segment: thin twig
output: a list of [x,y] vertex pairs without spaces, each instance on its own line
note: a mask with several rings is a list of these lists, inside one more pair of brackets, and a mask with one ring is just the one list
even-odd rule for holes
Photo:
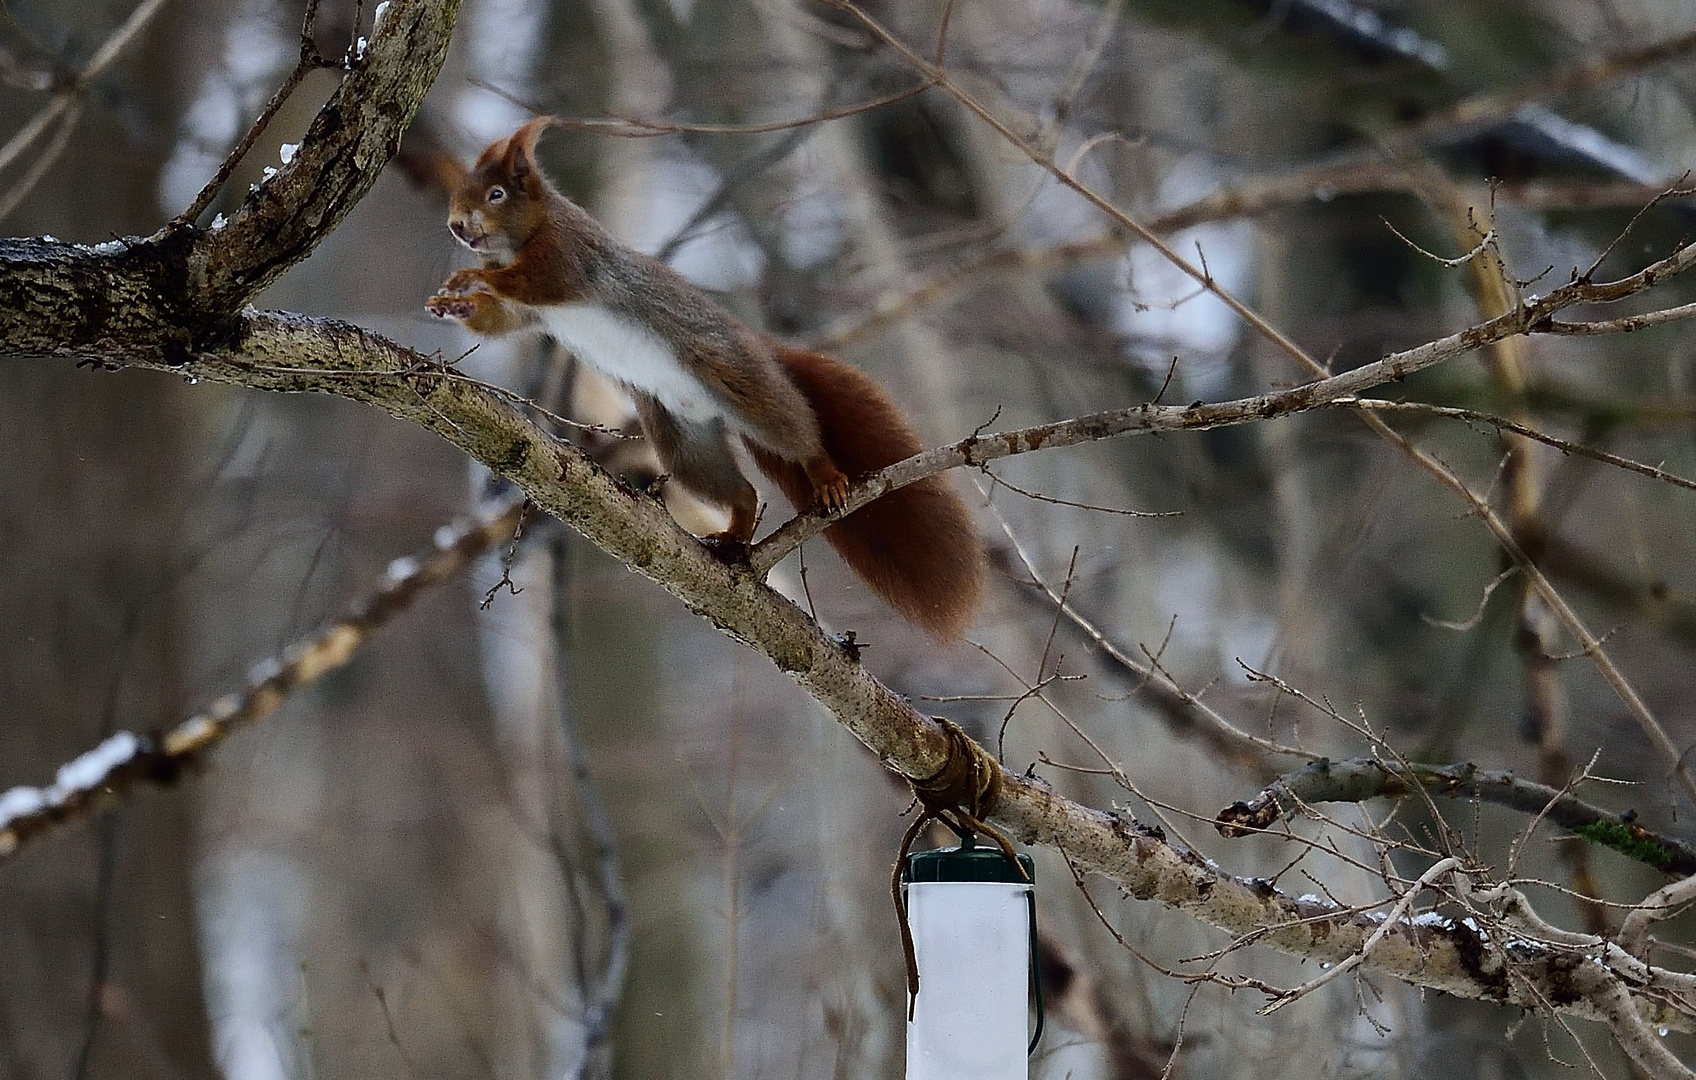
[[241,162],[280,110],[312,71],[329,68],[341,68],[342,65],[323,56],[312,37],[312,23],[318,6],[315,2],[309,5],[301,32],[299,54],[294,68],[268,101],[257,118],[225,158],[214,175],[203,187],[191,202],[174,220],[177,224],[192,224],[208,209]]
[[1634,717],[1642,731],[1662,757],[1668,769],[1692,800],[1696,802],[1696,781],[1685,762],[1685,756],[1609,656],[1598,639],[1542,573],[1495,511],[1447,466],[1413,444],[1369,412],[1367,417],[1382,426],[1381,434],[1401,447],[1405,454],[1467,502],[1476,517],[1485,524],[1508,557],[1521,569],[1534,589],[1578,642],[1584,655],[1590,659]]
[[82,112],[81,100],[74,100],[59,116],[59,122],[52,139],[23,176],[0,203],[0,220],[7,218],[24,202],[62,155],[75,129]]
[[[1089,39],[1073,65],[1062,88],[1056,96],[1052,104],[1053,119],[1051,127],[1055,138],[1063,130],[1077,98],[1091,74],[1099,63],[1106,46],[1111,42],[1122,17],[1125,0],[1105,0]],[[945,62],[939,48],[938,64]]]
[[1608,320],[1579,322],[1551,321],[1545,326],[1539,327],[1540,332],[1575,336],[1626,333],[1696,317],[1696,302],[1665,309]]
[[[558,118],[555,127],[617,138],[647,138],[681,134],[722,136],[766,134],[808,127],[881,109],[911,99],[932,88],[929,81],[866,101],[813,113],[805,117],[754,124],[718,124],[681,122],[612,114],[603,118]],[[473,84],[489,90],[495,89],[475,80]]]
[[106,40],[79,72],[63,83],[51,100],[0,149],[0,171],[6,169],[45,132],[57,125],[55,139],[0,207],[0,219],[8,216],[26,197],[61,154],[81,113],[80,101],[94,79],[98,78],[122,53],[160,9],[167,0],[143,0]]
[[1669,472],[1657,466],[1651,466],[1579,443],[1553,436],[1505,417],[1476,410],[1432,405],[1425,403],[1362,398],[1347,398],[1330,403],[1332,407],[1360,408],[1378,412],[1406,412],[1481,423],[1548,445],[1568,454],[1584,457],[1690,490],[1696,490],[1696,481]]
[[1312,980],[1289,990],[1259,1010],[1259,1015],[1268,1015],[1307,995],[1364,963],[1376,946],[1391,932],[1401,930],[1405,914],[1418,895],[1443,875],[1456,870],[1462,865],[1458,858],[1449,857],[1436,862],[1408,887],[1385,915],[1381,923],[1358,950],[1344,961],[1331,967]]
[[1138,661],[1080,612],[1036,570],[1033,560],[1011,525],[992,503],[988,511],[995,516],[1011,546],[1033,583],[1064,616],[1110,658],[1138,679],[1137,692],[1145,694],[1152,703],[1174,720],[1196,727],[1222,748],[1227,748],[1236,755],[1258,758],[1261,753],[1305,756],[1307,752],[1298,747],[1286,746],[1250,733],[1237,726],[1171,679],[1157,666]]
[[1407,237],[1387,219],[1380,217],[1381,221],[1388,230],[1412,250],[1447,268],[1457,268],[1470,262],[1486,251],[1496,240],[1494,228],[1485,232],[1477,245],[1465,254],[1455,258],[1444,258],[1422,247]]

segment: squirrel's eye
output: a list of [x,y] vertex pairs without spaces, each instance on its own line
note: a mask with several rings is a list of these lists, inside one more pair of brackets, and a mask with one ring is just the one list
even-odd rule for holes
[[489,189],[486,196],[486,201],[490,203],[497,203],[505,199],[506,193],[503,187],[495,186]]

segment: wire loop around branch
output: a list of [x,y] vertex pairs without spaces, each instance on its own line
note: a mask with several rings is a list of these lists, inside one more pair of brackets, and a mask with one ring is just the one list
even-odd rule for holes
[[953,721],[934,717],[948,739],[948,755],[942,767],[928,778],[907,778],[921,811],[903,835],[892,873],[891,889],[900,927],[907,975],[908,1019],[912,1018],[919,982],[916,954],[902,884],[902,874],[910,849],[924,827],[932,821],[940,821],[966,841],[978,833],[993,839],[1023,878],[1026,874],[1006,836],[983,820],[993,809],[1001,789],[1002,765]]

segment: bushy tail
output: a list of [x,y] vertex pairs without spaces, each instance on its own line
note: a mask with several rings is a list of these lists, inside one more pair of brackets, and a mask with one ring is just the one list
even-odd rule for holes
[[[966,508],[943,476],[933,476],[886,494],[826,529],[823,534],[853,571],[891,607],[939,639],[956,639],[972,620],[981,594],[984,553]],[[924,447],[893,402],[876,382],[849,364],[815,353],[780,348],[778,357],[818,415],[824,446],[840,470],[853,480],[920,452]],[[815,493],[801,466],[749,444],[757,462],[799,510],[812,508]]]

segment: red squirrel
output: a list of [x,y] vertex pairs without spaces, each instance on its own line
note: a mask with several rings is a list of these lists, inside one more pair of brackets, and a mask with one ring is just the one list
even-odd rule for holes
[[[740,437],[754,460],[798,509],[840,510],[852,479],[918,453],[924,447],[882,387],[857,369],[831,357],[790,347],[738,320],[660,261],[625,247],[549,182],[535,163],[535,145],[553,119],[541,116],[487,147],[469,171],[453,165],[449,230],[483,265],[456,271],[426,303],[428,312],[493,336],[528,328],[548,333],[592,368],[621,384],[634,399],[641,426],[670,479],[730,514],[727,528],[707,539],[721,549],[745,550],[755,533],[759,498],[737,460],[731,441]],[[823,534],[853,570],[894,609],[941,640],[956,639],[974,615],[981,588],[983,549],[964,505],[940,475],[894,490],[828,527]]]

